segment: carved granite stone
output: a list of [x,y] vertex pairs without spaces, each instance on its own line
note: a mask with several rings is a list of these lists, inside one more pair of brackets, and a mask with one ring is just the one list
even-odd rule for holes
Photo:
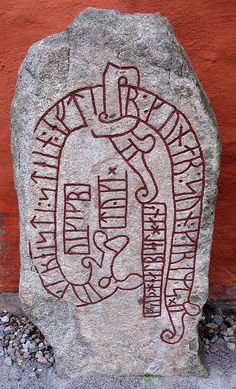
[[92,374],[137,375],[206,374],[199,357],[197,329],[202,307],[207,298],[208,275],[220,150],[217,128],[214,115],[194,73],[167,20],[159,14],[122,14],[116,11],[91,9],[80,14],[65,32],[48,37],[32,46],[20,69],[15,96],[12,107],[12,146],[16,187],[19,201],[21,240],[21,270],[20,293],[22,304],[32,320],[43,332],[55,350],[57,369],[60,375],[72,377]]

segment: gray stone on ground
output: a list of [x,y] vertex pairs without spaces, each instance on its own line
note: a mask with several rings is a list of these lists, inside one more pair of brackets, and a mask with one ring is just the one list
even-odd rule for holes
[[45,335],[55,352],[57,371],[62,377],[91,376],[96,374],[111,375],[163,376],[179,374],[205,375],[206,371],[199,356],[197,326],[208,292],[208,272],[212,237],[220,147],[214,114],[186,56],[176,39],[172,29],[167,20],[159,14],[122,14],[116,11],[88,9],[75,19],[66,32],[48,37],[32,46],[20,69],[12,109],[12,122],[11,127],[15,180],[20,212],[21,245],[21,265],[20,298],[26,313]]

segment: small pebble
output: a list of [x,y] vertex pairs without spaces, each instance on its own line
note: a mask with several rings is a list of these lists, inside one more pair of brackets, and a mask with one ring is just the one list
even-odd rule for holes
[[211,322],[211,323],[206,324],[206,327],[210,329],[211,330],[213,330],[218,329],[218,325],[215,323]]
[[215,315],[214,318],[214,324],[215,322],[218,326],[222,326],[220,325],[222,324],[224,320],[222,316],[220,315]]
[[219,338],[215,344],[218,348],[219,349],[223,348],[225,344],[225,342],[223,338]]
[[229,342],[227,344],[227,348],[231,351],[235,351],[236,347],[235,343]]
[[5,365],[11,367],[12,365],[12,361],[10,357],[9,356],[5,358],[3,362]]
[[227,337],[228,336],[228,332],[226,331],[221,331],[221,334],[225,337],[226,336]]
[[8,333],[12,332],[12,328],[9,326],[8,326],[4,328],[4,332],[8,332],[6,331],[10,332]]
[[230,317],[226,317],[225,319],[225,323],[229,325],[228,326],[232,327],[234,324],[234,320]]
[[211,343],[213,343],[217,342],[219,338],[218,335],[216,335],[211,339]]
[[211,345],[209,349],[211,353],[214,353],[218,351],[220,349],[216,346],[218,345],[212,344],[214,345]]
[[229,341],[229,337],[228,336],[224,336],[223,338],[225,342],[228,342]]
[[37,346],[30,348],[29,352],[32,354],[33,353],[37,353],[39,350]]
[[2,317],[1,316],[1,321],[4,323],[8,323],[10,320],[8,316],[7,315]]
[[37,358],[43,356],[43,355],[42,351],[38,351],[35,356]]
[[23,356],[25,360],[26,359],[29,359],[30,357],[30,353],[29,352],[25,352]]
[[233,336],[234,334],[234,328],[233,327],[229,327],[228,329],[227,327],[227,332],[229,336]]
[[47,359],[43,356],[39,356],[37,359],[38,362],[42,364],[43,364],[47,363]]
[[236,340],[235,336],[228,336],[228,341],[231,342],[235,343],[236,341]]

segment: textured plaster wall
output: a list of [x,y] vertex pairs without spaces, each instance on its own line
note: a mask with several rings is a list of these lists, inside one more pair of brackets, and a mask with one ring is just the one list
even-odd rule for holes
[[168,17],[174,28],[178,39],[185,49],[202,84],[211,102],[217,118],[223,144],[223,149],[221,175],[219,181],[219,193],[216,211],[216,217],[214,239],[210,272],[210,299],[236,299],[236,261],[234,255],[236,247],[236,237],[235,230],[236,210],[234,193],[236,178],[235,172],[236,162],[236,125],[235,121],[236,113],[236,42],[235,38],[236,20],[236,3],[232,0],[120,0],[99,0],[95,1],[77,0],[1,0],[0,5],[0,94],[1,98],[0,111],[0,121],[1,125],[0,136],[0,291],[16,291],[18,287],[19,271],[19,258],[18,241],[19,237],[17,201],[13,183],[12,166],[9,139],[10,113],[10,106],[14,91],[18,69],[29,47],[36,41],[48,35],[65,30],[67,26],[81,10],[89,6],[101,8],[112,8],[127,12],[159,12]]

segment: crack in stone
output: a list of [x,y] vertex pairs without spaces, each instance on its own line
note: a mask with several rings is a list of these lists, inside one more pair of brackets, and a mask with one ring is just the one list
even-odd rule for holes
[[35,76],[27,66],[25,66],[25,69],[30,75],[33,79],[34,80],[36,80],[36,77]]

